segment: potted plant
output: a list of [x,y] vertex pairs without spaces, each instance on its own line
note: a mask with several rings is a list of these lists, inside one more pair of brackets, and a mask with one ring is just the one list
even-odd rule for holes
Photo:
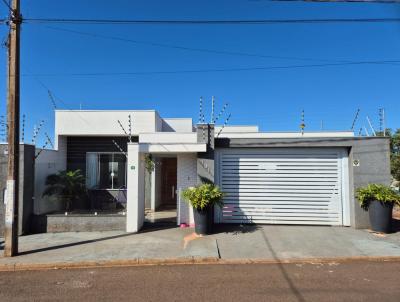
[[364,210],[368,210],[372,230],[377,232],[381,232],[386,233],[390,232],[391,227],[393,204],[400,204],[400,195],[391,188],[387,186],[379,184],[369,184],[368,186],[361,188],[357,189],[357,197],[359,202],[361,206]]
[[74,200],[75,201],[81,200],[86,197],[85,178],[79,169],[74,171],[61,171],[55,174],[47,175],[46,184],[46,188],[44,192],[43,191],[43,196],[58,196],[63,200],[65,204],[65,208],[67,212],[72,210]]
[[210,233],[210,227],[208,221],[209,216],[212,209],[214,205],[221,207],[224,205],[222,199],[224,194],[223,193],[218,186],[210,183],[206,183],[195,187],[190,187],[186,189],[182,192],[182,196],[193,208],[194,214],[195,228],[195,232],[199,235],[205,235]]

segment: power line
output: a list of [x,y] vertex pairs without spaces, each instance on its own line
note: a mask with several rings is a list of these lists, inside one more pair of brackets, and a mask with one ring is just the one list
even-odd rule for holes
[[335,23],[387,23],[400,22],[400,18],[331,18],[309,19],[269,19],[247,20],[167,20],[121,19],[79,19],[57,18],[27,18],[22,21],[25,23],[54,23],[77,24],[99,24],[122,25],[258,25],[281,24],[312,24]]
[[238,56],[257,57],[264,58],[283,59],[288,60],[311,61],[318,62],[352,62],[345,60],[323,59],[318,59],[299,57],[277,56],[257,54],[251,53],[231,51],[218,50],[205,48],[197,48],[175,45],[155,42],[147,41],[134,40],[126,38],[92,33],[66,29],[55,27],[50,26],[46,26],[46,28],[53,30],[72,33],[80,35],[88,36],[96,38],[106,39],[125,42],[136,44],[148,45],[158,47],[177,49],[181,50],[190,51],[211,53],[231,55]]
[[179,70],[171,71],[154,71],[132,72],[103,72],[81,73],[65,73],[63,74],[59,73],[37,74],[22,74],[22,76],[29,77],[46,77],[69,76],[126,76],[143,75],[166,74],[174,74],[197,73],[222,72],[231,72],[254,71],[276,70],[283,69],[292,69],[309,68],[330,67],[341,66],[358,65],[381,64],[395,64],[400,63],[400,60],[389,60],[385,61],[361,61],[341,63],[312,64],[306,65],[298,65],[276,66],[250,67],[238,68],[216,69]]
[[2,0],[2,1],[7,7],[10,11],[14,11],[13,10],[11,6],[6,0]]
[[347,3],[365,3],[369,4],[373,3],[384,4],[400,4],[400,0],[269,0],[267,1],[282,2],[327,2],[334,3],[338,2]]

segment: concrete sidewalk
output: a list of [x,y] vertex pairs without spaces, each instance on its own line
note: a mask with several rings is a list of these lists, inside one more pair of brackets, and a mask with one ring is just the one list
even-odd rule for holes
[[375,258],[400,257],[400,232],[383,236],[370,233],[366,230],[356,230],[351,228],[337,227],[297,226],[261,226],[245,225],[241,226],[225,225],[216,228],[215,234],[199,238],[193,235],[193,229],[172,228],[159,230],[151,229],[135,234],[114,231],[110,232],[51,233],[31,235],[20,237],[20,256],[9,258],[0,257],[0,270],[29,269],[39,268],[96,266],[173,263],[215,262],[290,261],[310,259],[326,259],[361,258],[370,257]]

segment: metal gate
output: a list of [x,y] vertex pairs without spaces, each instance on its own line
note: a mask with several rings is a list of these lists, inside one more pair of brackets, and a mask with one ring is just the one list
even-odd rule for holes
[[217,170],[216,181],[226,194],[224,198],[225,205],[223,209],[217,211],[216,222],[225,223],[260,223],[285,224],[347,225],[347,218],[343,218],[343,204],[346,196],[343,185],[343,178],[347,178],[347,153],[344,149],[304,148],[264,148],[262,149],[223,149],[217,150]]

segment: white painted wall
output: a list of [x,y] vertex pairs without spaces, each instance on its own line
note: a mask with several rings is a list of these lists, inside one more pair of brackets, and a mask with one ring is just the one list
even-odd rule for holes
[[115,136],[124,135],[124,134],[118,123],[119,119],[127,132],[128,130],[128,116],[131,115],[132,121],[132,134],[136,135],[145,132],[156,132],[157,128],[161,128],[161,124],[160,119],[156,111],[109,111],[95,110],[91,111],[79,110],[57,110],[55,113],[55,130],[56,136],[59,135],[102,136]]
[[126,214],[127,218],[126,232],[138,232],[143,225],[144,221],[145,200],[144,199],[144,155],[139,152],[139,145],[136,143],[128,144],[127,185],[127,210]]
[[[46,150],[45,148],[37,158],[35,162],[35,177],[34,200],[34,214],[43,214],[64,209],[63,208],[63,204],[58,201],[53,197],[44,197],[42,196],[45,189],[45,182],[48,175],[53,174],[66,169],[66,160],[62,153],[54,150]],[[41,150],[37,149],[36,154]]]
[[164,132],[161,132],[157,133],[143,133],[139,135],[139,142],[142,143],[152,143],[156,144],[165,143],[175,143],[173,144],[181,143],[179,144],[186,143],[192,143],[196,144],[197,142],[197,133],[189,132],[191,133]]
[[162,131],[165,132],[193,132],[193,122],[191,118],[166,118],[164,119],[163,120]]
[[197,154],[178,154],[177,159],[177,177],[178,199],[178,225],[182,223],[190,224],[194,224],[193,214],[193,210],[191,206],[189,206],[181,196],[181,191],[186,188],[196,186],[197,182]]

